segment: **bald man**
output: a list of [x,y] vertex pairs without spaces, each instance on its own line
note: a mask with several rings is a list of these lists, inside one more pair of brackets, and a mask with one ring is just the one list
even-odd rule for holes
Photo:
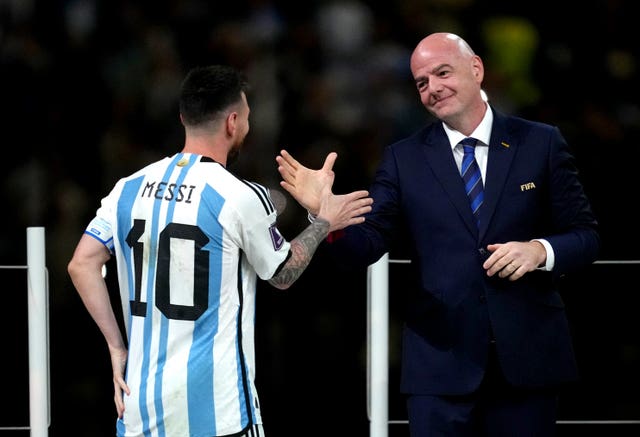
[[[568,145],[557,127],[503,114],[489,103],[483,91],[484,62],[462,38],[452,33],[433,33],[418,43],[411,57],[410,66],[423,106],[439,120],[386,147],[369,192],[375,203],[365,222],[331,235],[321,250],[329,250],[341,266],[366,266],[378,260],[401,234],[410,236],[407,242],[411,255],[411,287],[390,292],[408,294],[402,337],[401,391],[406,395],[411,437],[468,436],[501,437],[554,436],[558,389],[578,376],[564,304],[557,287],[558,278],[590,265],[597,257],[600,247],[598,224],[582,186]],[[328,176],[326,170],[309,170],[284,150],[277,158],[283,187],[314,216],[319,210],[321,189]]]

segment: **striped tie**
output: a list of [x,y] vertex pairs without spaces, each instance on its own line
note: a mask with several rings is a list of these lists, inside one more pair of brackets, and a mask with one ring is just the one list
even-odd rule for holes
[[480,169],[475,159],[475,147],[477,140],[473,138],[466,138],[460,142],[464,149],[464,154],[462,162],[461,172],[465,185],[465,191],[469,198],[470,204],[478,226],[480,221],[479,216],[480,208],[483,202],[483,184]]

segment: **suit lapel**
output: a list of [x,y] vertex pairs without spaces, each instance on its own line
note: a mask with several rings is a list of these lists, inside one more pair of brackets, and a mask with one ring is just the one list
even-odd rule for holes
[[429,165],[440,184],[451,200],[468,229],[476,236],[478,231],[469,203],[461,176],[457,168],[449,143],[448,139],[440,123],[425,139],[425,146],[423,149],[426,156],[427,165]]
[[440,123],[426,135],[423,148],[427,163],[451,200],[468,229],[481,240],[485,236],[492,218],[495,212],[498,200],[501,194],[518,147],[516,139],[507,129],[506,116],[494,110],[494,119],[489,147],[486,174],[484,200],[482,208],[480,229],[478,230],[464,189],[464,185],[456,165],[450,148],[448,139]]
[[495,212],[497,203],[504,186],[510,168],[517,151],[518,145],[513,136],[508,133],[506,126],[506,117],[495,111],[494,112],[494,119],[489,147],[486,174],[484,200],[482,207],[480,233],[480,239],[482,239],[486,233],[490,222]]

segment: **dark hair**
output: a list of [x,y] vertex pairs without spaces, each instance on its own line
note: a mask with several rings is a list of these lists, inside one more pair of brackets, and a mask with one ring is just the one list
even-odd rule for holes
[[223,111],[233,104],[241,101],[241,92],[248,92],[248,82],[243,73],[230,66],[222,65],[212,65],[204,67],[197,67],[189,71],[182,84],[179,101],[179,109],[186,125],[199,125],[212,119],[218,113]]

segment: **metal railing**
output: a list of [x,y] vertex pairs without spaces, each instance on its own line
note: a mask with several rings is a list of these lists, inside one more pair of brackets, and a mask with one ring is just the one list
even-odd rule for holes
[[[408,420],[390,420],[388,402],[389,364],[389,264],[393,263],[402,264],[408,264],[411,260],[402,260],[390,259],[388,253],[380,258],[377,262],[369,266],[367,272],[367,412],[370,423],[370,437],[388,437],[388,425],[395,424],[408,424]],[[640,425],[640,420],[559,420],[555,423],[561,425]],[[619,265],[633,264],[640,265],[640,260],[600,260],[593,263]]]
[[18,426],[0,427],[0,431],[19,430],[30,430],[30,437],[47,437],[50,421],[49,329],[48,278],[45,261],[45,231],[43,227],[28,227],[27,232],[27,265],[1,265],[0,269],[27,269],[28,341],[29,385],[29,426]]

